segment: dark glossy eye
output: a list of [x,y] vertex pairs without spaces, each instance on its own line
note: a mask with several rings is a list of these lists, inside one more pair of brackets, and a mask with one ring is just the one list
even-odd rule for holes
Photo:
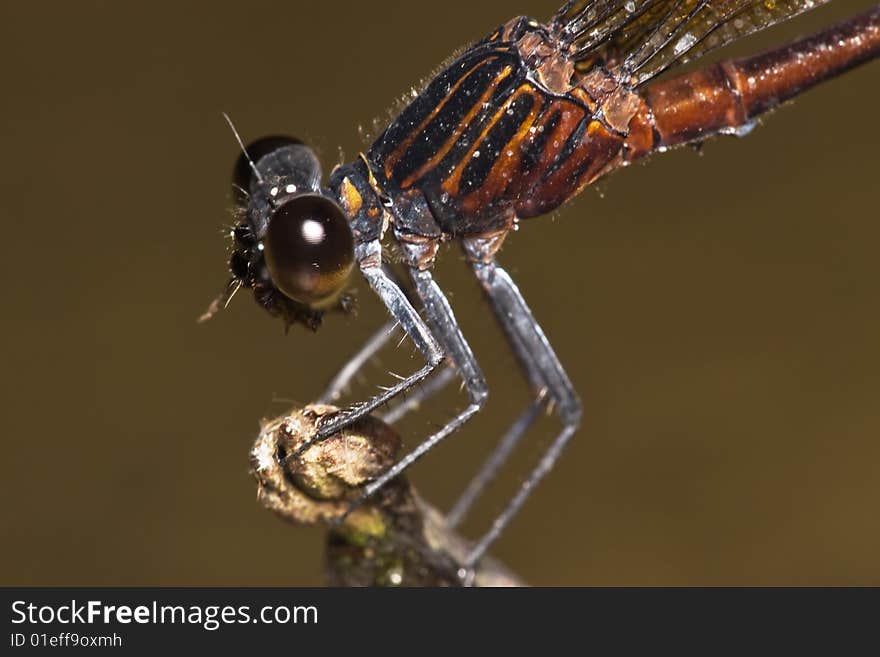
[[319,195],[301,195],[288,200],[274,211],[263,242],[265,261],[274,285],[287,296],[302,303],[313,305],[333,299],[345,283],[354,263],[353,238],[346,216],[336,202]]
[[[301,144],[302,142],[292,137],[279,135],[274,135],[260,138],[246,146],[246,153],[254,163],[258,162],[262,157],[280,148],[296,144]],[[250,182],[253,175],[253,171],[245,154],[241,153],[236,161],[232,176],[233,194],[237,202],[246,204],[247,200],[246,194],[250,188]]]

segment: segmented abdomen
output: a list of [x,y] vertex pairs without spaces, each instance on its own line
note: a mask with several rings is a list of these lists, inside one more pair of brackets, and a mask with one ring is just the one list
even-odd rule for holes
[[467,52],[430,82],[420,95],[391,124],[368,153],[371,160],[392,193],[416,188],[424,193],[436,218],[448,230],[459,233],[474,232],[490,227],[492,221],[509,216],[511,211],[521,218],[543,214],[554,209],[594,179],[620,151],[623,141],[592,116],[589,97],[578,89],[564,95],[552,93],[532,80],[515,44],[484,43]]

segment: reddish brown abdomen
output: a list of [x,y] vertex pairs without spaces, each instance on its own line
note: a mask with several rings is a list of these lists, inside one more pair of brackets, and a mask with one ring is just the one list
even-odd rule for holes
[[812,36],[759,55],[715,64],[709,67],[649,85],[642,94],[644,101],[641,111],[634,117],[631,128],[650,128],[655,136],[652,144],[631,149],[629,157],[637,157],[657,148],[674,146],[707,138],[720,133],[735,133],[757,116],[819,83],[880,55],[880,7],[876,7],[863,14]]

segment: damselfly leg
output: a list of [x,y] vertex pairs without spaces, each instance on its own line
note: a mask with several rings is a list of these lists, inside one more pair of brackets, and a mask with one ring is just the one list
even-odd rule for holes
[[421,353],[427,363],[421,368],[381,393],[362,403],[329,416],[327,421],[321,423],[314,438],[302,446],[298,453],[290,456],[297,456],[313,443],[325,439],[351,423],[367,415],[423,380],[444,360],[445,353],[396,281],[382,267],[380,242],[376,240],[361,244],[356,247],[355,256],[362,274],[373,290],[382,301],[395,322],[399,324]]
[[[464,565],[469,569],[473,568],[518,512],[540,480],[552,469],[567,443],[580,425],[582,414],[582,406],[573,386],[540,326],[536,321],[517,287],[507,273],[492,259],[483,259],[465,240],[465,248],[472,256],[472,267],[492,308],[532,386],[541,385],[535,391],[539,400],[546,395],[550,406],[563,424],[562,429],[487,532],[473,547]],[[531,416],[527,410],[522,423],[522,433],[529,425]],[[503,440],[497,449],[506,449]]]
[[530,404],[521,414],[503,436],[477,473],[471,480],[450,510],[446,518],[447,524],[452,528],[457,527],[464,519],[478,498],[499,472],[530,426],[535,422],[545,405],[545,397],[541,396]]
[[[400,324],[397,320],[392,319],[379,328],[339,370],[327,386],[323,394],[318,398],[317,403],[326,404],[336,404],[349,390],[353,381],[370,361],[378,356],[396,334],[396,330]],[[406,391],[405,398],[388,401],[394,404],[381,418],[386,423],[393,424],[412,411],[418,409],[422,403],[444,388],[455,376],[455,370],[451,364],[447,364],[443,369],[418,385]],[[403,289],[398,278],[388,267],[382,266],[386,276]]]
[[469,397],[469,405],[452,418],[439,430],[424,440],[393,466],[364,488],[362,495],[353,502],[348,512],[354,509],[380,489],[389,481],[402,473],[444,439],[457,430],[482,409],[488,394],[488,389],[482,372],[469,345],[462,334],[448,301],[428,270],[411,267],[409,271],[415,287],[416,294],[422,302],[425,315],[441,347],[454,364],[454,370],[459,374]]
[[405,398],[380,417],[380,419],[388,424],[393,424],[397,422],[409,413],[420,408],[423,403],[445,388],[456,376],[456,370],[452,363],[446,365],[435,375],[407,393]]

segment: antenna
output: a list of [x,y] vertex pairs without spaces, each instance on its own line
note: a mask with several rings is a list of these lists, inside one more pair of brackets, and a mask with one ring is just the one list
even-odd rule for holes
[[233,134],[250,167],[261,185],[263,185],[264,181],[257,168],[249,155],[243,142],[239,134],[230,118],[226,112],[222,112],[222,114]]

